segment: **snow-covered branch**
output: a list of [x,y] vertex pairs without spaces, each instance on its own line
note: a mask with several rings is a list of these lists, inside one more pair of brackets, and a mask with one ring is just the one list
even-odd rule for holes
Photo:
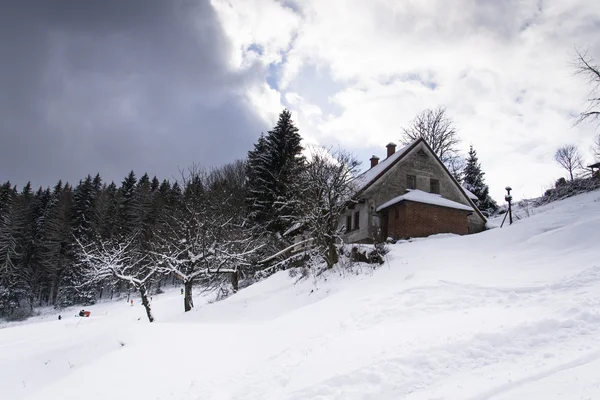
[[90,285],[98,283],[110,278],[114,278],[126,282],[139,291],[150,322],[154,320],[151,311],[149,302],[147,296],[147,284],[158,271],[158,266],[149,266],[145,263],[146,257],[133,259],[130,253],[135,237],[131,237],[127,241],[120,243],[116,243],[108,241],[102,241],[98,243],[83,244],[80,240],[75,239],[79,250],[79,258],[85,269],[86,278],[83,285]]

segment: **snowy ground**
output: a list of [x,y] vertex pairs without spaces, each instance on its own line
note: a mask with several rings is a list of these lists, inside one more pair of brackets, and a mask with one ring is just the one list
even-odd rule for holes
[[320,280],[309,279],[298,283],[284,271],[219,303],[209,304],[198,297],[196,310],[184,315],[181,295],[174,291],[153,299],[157,323],[149,324],[140,305],[131,307],[122,302],[92,306],[89,320],[66,316],[61,322],[51,317],[31,323],[0,329],[0,398],[5,399],[146,399],[150,400],[309,399],[600,399],[600,231],[600,192],[596,191],[536,209],[531,216],[508,227],[466,237],[436,237],[392,246],[388,264],[369,274],[340,276],[340,270]]

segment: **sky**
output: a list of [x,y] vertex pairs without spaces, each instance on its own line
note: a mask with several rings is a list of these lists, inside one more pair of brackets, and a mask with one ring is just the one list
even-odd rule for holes
[[466,153],[472,144],[478,154],[492,196],[501,202],[508,184],[517,198],[538,196],[559,177],[566,175],[552,158],[557,147],[572,143],[578,145],[587,161],[592,160],[589,148],[598,129],[590,124],[574,125],[579,112],[585,109],[590,90],[586,81],[574,73],[575,48],[585,50],[590,57],[600,61],[600,2],[593,0],[368,0],[142,0],[87,2],[72,0],[25,0],[2,5],[0,22],[0,181],[53,185],[59,178],[73,182],[99,171],[105,180],[120,182],[129,171],[176,179],[179,169],[192,165],[217,166],[245,156],[261,133],[271,129],[283,107],[290,109],[306,144],[340,147],[355,154],[367,168],[371,154],[384,158],[386,143],[400,141],[402,129],[423,109],[445,106],[461,139],[460,149]]

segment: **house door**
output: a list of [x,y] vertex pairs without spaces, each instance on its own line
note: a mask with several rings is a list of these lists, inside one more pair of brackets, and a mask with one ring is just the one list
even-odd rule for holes
[[379,238],[383,241],[387,240],[388,236],[389,217],[389,213],[386,211],[381,214],[380,218],[381,224],[381,236],[383,237]]

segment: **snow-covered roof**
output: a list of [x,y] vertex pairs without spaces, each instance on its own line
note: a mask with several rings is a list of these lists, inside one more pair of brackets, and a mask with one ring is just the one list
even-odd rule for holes
[[381,173],[396,160],[402,156],[408,148],[412,146],[414,142],[410,144],[401,148],[389,157],[380,162],[375,166],[366,171],[362,174],[357,177],[355,181],[357,185],[357,190],[359,191],[363,189],[377,177]]
[[478,197],[470,191],[463,185],[462,188],[467,196],[472,200],[478,200]]
[[438,194],[429,193],[419,190],[414,190],[408,189],[408,193],[394,198],[383,204],[375,210],[378,212],[402,201],[410,201],[434,205],[468,211],[473,211],[472,207],[456,202],[444,198]]

